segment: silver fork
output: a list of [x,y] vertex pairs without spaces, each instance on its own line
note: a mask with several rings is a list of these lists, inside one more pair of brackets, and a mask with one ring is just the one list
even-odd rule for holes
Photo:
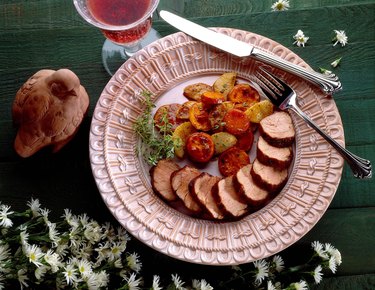
[[329,143],[342,155],[349,165],[355,177],[360,179],[372,177],[372,167],[370,161],[359,157],[355,155],[343,147],[336,141],[319,128],[298,106],[296,100],[297,96],[294,90],[288,85],[269,72],[260,67],[256,75],[257,82],[263,92],[269,99],[272,103],[282,110],[286,110],[289,109],[293,111],[303,119],[325,139]]

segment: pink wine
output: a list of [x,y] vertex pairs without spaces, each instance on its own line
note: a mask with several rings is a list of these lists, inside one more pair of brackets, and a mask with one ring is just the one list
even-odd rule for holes
[[[119,26],[129,25],[141,19],[147,12],[150,7],[150,0],[87,0],[89,10],[96,20],[108,25]],[[130,29],[124,30],[103,30],[104,35],[113,42],[124,45],[133,43],[142,38],[147,34],[151,27],[151,16],[147,20]]]

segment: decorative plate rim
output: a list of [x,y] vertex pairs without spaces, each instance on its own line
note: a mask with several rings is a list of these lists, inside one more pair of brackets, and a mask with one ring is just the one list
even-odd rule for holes
[[[131,125],[136,115],[142,113],[140,106],[140,96],[142,89],[146,88],[152,92],[156,99],[187,78],[193,78],[200,74],[207,75],[218,74],[234,68],[239,68],[239,74],[246,79],[250,78],[255,66],[260,64],[250,58],[240,59],[217,50],[193,39],[183,33],[179,32],[160,39],[138,52],[121,67],[106,85],[96,105],[91,123],[89,145],[92,171],[99,191],[108,209],[127,231],[141,241],[158,251],[178,259],[199,264],[218,265],[232,265],[246,263],[278,253],[304,236],[322,217],[334,196],[340,181],[344,162],[341,156],[300,119],[292,114],[292,118],[296,129],[296,154],[293,168],[286,186],[269,204],[260,210],[237,221],[223,223],[198,219],[184,215],[168,206],[153,193],[149,185],[144,165],[134,153],[137,141]],[[296,90],[300,97],[300,106],[323,128],[329,128],[331,134],[339,143],[344,144],[344,133],[340,116],[333,99],[325,95],[310,83],[284,72],[275,70],[277,74],[282,75]],[[218,32],[227,34],[309,69],[308,65],[297,55],[277,42],[257,34],[241,30],[228,28],[215,28]]]

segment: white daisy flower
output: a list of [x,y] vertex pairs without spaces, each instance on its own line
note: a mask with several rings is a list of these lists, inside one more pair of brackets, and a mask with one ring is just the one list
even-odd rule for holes
[[77,270],[73,264],[67,264],[64,268],[63,274],[65,278],[67,285],[72,285],[78,281],[77,272]]
[[127,262],[129,267],[134,271],[138,273],[141,270],[142,264],[139,259],[139,255],[137,253],[133,253],[126,257]]
[[322,269],[321,265],[318,265],[314,270],[313,274],[313,278],[314,278],[316,284],[319,284],[321,281],[323,277],[322,270]]
[[336,273],[337,267],[337,266],[336,262],[335,257],[332,256],[329,260],[329,261],[328,265],[330,269],[333,272],[331,273]]
[[343,57],[341,57],[337,59],[332,62],[331,65],[332,67],[336,68],[339,64],[342,58]]
[[120,258],[121,254],[125,251],[126,247],[126,243],[122,242],[117,242],[119,243],[113,243],[108,254],[108,259],[109,261],[113,261],[116,259]]
[[62,216],[69,225],[74,228],[78,228],[79,227],[79,223],[78,218],[71,213],[70,209],[65,209],[64,212],[63,216]]
[[295,44],[299,47],[302,46],[304,47],[309,38],[305,36],[302,30],[298,30],[296,35],[295,35],[292,37],[296,40],[292,43]]
[[90,262],[86,260],[79,260],[77,264],[77,266],[78,270],[82,277],[87,277],[91,275],[92,273],[92,267]]
[[299,282],[293,283],[293,285],[295,289],[296,290],[308,290],[308,285],[306,281],[302,280]]
[[321,70],[319,71],[325,75],[331,75],[332,73],[333,72],[327,69],[323,68],[320,67],[319,69]]
[[262,259],[254,262],[253,263],[256,269],[255,280],[256,283],[261,283],[265,277],[268,277],[268,270],[269,272],[268,266],[266,261]]
[[2,244],[4,245],[0,245],[0,262],[3,261],[4,261],[8,260],[10,256],[10,252],[9,245],[7,244]]
[[8,215],[10,215],[14,213],[13,211],[9,211],[11,207],[6,205],[1,205],[0,208],[0,226],[4,227],[5,228],[10,228],[13,224],[12,220],[9,217],[8,219]]
[[340,250],[334,249],[331,254],[333,258],[334,258],[337,265],[341,265],[342,261],[342,257],[340,252],[338,251]]
[[267,290],[276,290],[276,287],[271,283],[273,282],[269,281],[267,283]]
[[284,262],[281,256],[277,255],[275,255],[272,260],[273,264],[274,263],[276,271],[279,272],[283,271],[284,267]]
[[123,265],[121,259],[118,259],[114,261],[114,266],[115,268],[122,269],[123,267]]
[[43,258],[44,254],[41,249],[36,245],[35,244],[33,245],[27,244],[25,248],[25,254],[29,261],[38,267],[42,266],[41,259]]
[[325,252],[323,248],[323,246],[319,241],[315,241],[311,244],[314,250],[318,255],[319,256],[324,259],[327,260],[329,259],[328,255]]
[[137,274],[133,273],[129,276],[131,277],[126,277],[125,280],[127,282],[129,289],[130,290],[138,290],[140,289],[139,284],[140,286],[141,279],[136,279],[136,275]]
[[44,260],[45,260],[47,264],[49,264],[53,273],[56,273],[62,265],[60,258],[60,256],[56,253],[49,249],[45,255],[44,256]]
[[34,273],[35,276],[38,281],[39,279],[39,281],[43,279],[45,274],[46,274],[49,269],[49,267],[45,265],[43,265],[37,268],[36,269]]
[[109,280],[109,276],[104,270],[102,271],[98,272],[100,273],[95,273],[97,277],[96,278],[99,287],[104,287],[108,286]]
[[183,286],[184,283],[178,275],[179,274],[172,274],[172,280],[176,289],[177,290],[184,290],[185,288]]
[[86,238],[88,240],[93,244],[97,242],[101,239],[102,235],[101,228],[96,222],[91,222],[86,225],[86,229],[84,231],[84,235]]
[[40,209],[40,213],[43,218],[44,221],[47,225],[49,221],[48,217],[50,212],[50,210],[48,209]]
[[332,45],[334,46],[339,43],[340,43],[342,47],[346,45],[348,42],[348,38],[344,30],[335,30],[333,31],[337,34],[336,35],[332,40],[336,42]]
[[29,286],[27,282],[26,281],[30,279],[26,276],[27,270],[25,269],[21,269],[19,270],[18,270],[17,274],[17,278],[20,284],[20,288],[23,289],[24,286],[27,287]]
[[153,281],[151,290],[160,290],[164,289],[160,286],[160,277],[158,275],[154,275],[153,277]]
[[57,247],[61,239],[57,230],[56,229],[56,223],[54,223],[48,222],[47,224],[49,231],[49,237],[52,242],[53,246],[56,247]]
[[27,204],[29,207],[31,211],[34,218],[39,216],[41,215],[40,212],[40,207],[41,205],[38,199],[34,199],[32,198]]
[[193,289],[200,290],[213,290],[214,288],[203,279],[201,280],[194,279],[192,282],[192,285]]
[[275,2],[271,7],[273,11],[281,11],[288,10],[290,5],[289,2],[289,0],[279,0]]

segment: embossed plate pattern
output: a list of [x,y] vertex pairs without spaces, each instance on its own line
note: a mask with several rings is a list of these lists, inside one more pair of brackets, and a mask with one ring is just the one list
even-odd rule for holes
[[[210,82],[224,72],[236,70],[240,79],[251,81],[258,63],[250,58],[238,58],[216,50],[181,33],[176,33],[159,40],[140,51],[124,64],[111,79],[104,89],[99,99],[94,112],[90,132],[90,155],[92,170],[99,190],[106,205],[119,222],[134,236],[156,250],[178,259],[196,263],[214,265],[231,265],[249,262],[275,254],[296,242],[310,230],[322,216],[330,204],[340,181],[344,161],[330,146],[301,120],[292,114],[292,118],[296,129],[296,147],[294,164],[287,184],[274,200],[262,209],[235,222],[217,222],[197,219],[183,214],[170,207],[158,198],[151,189],[148,168],[135,152],[139,142],[132,128],[134,121],[142,112],[141,91],[146,90],[151,92],[157,105],[178,101],[182,102],[181,96],[182,88],[190,83],[200,81]],[[344,134],[340,116],[333,99],[328,97],[307,82],[284,72],[273,71],[286,80],[298,93],[300,105],[318,125],[328,132],[340,143],[344,145]],[[295,54],[283,46],[265,37],[245,31],[225,28],[215,28],[219,31],[268,51],[299,65],[309,68],[307,64]]]

